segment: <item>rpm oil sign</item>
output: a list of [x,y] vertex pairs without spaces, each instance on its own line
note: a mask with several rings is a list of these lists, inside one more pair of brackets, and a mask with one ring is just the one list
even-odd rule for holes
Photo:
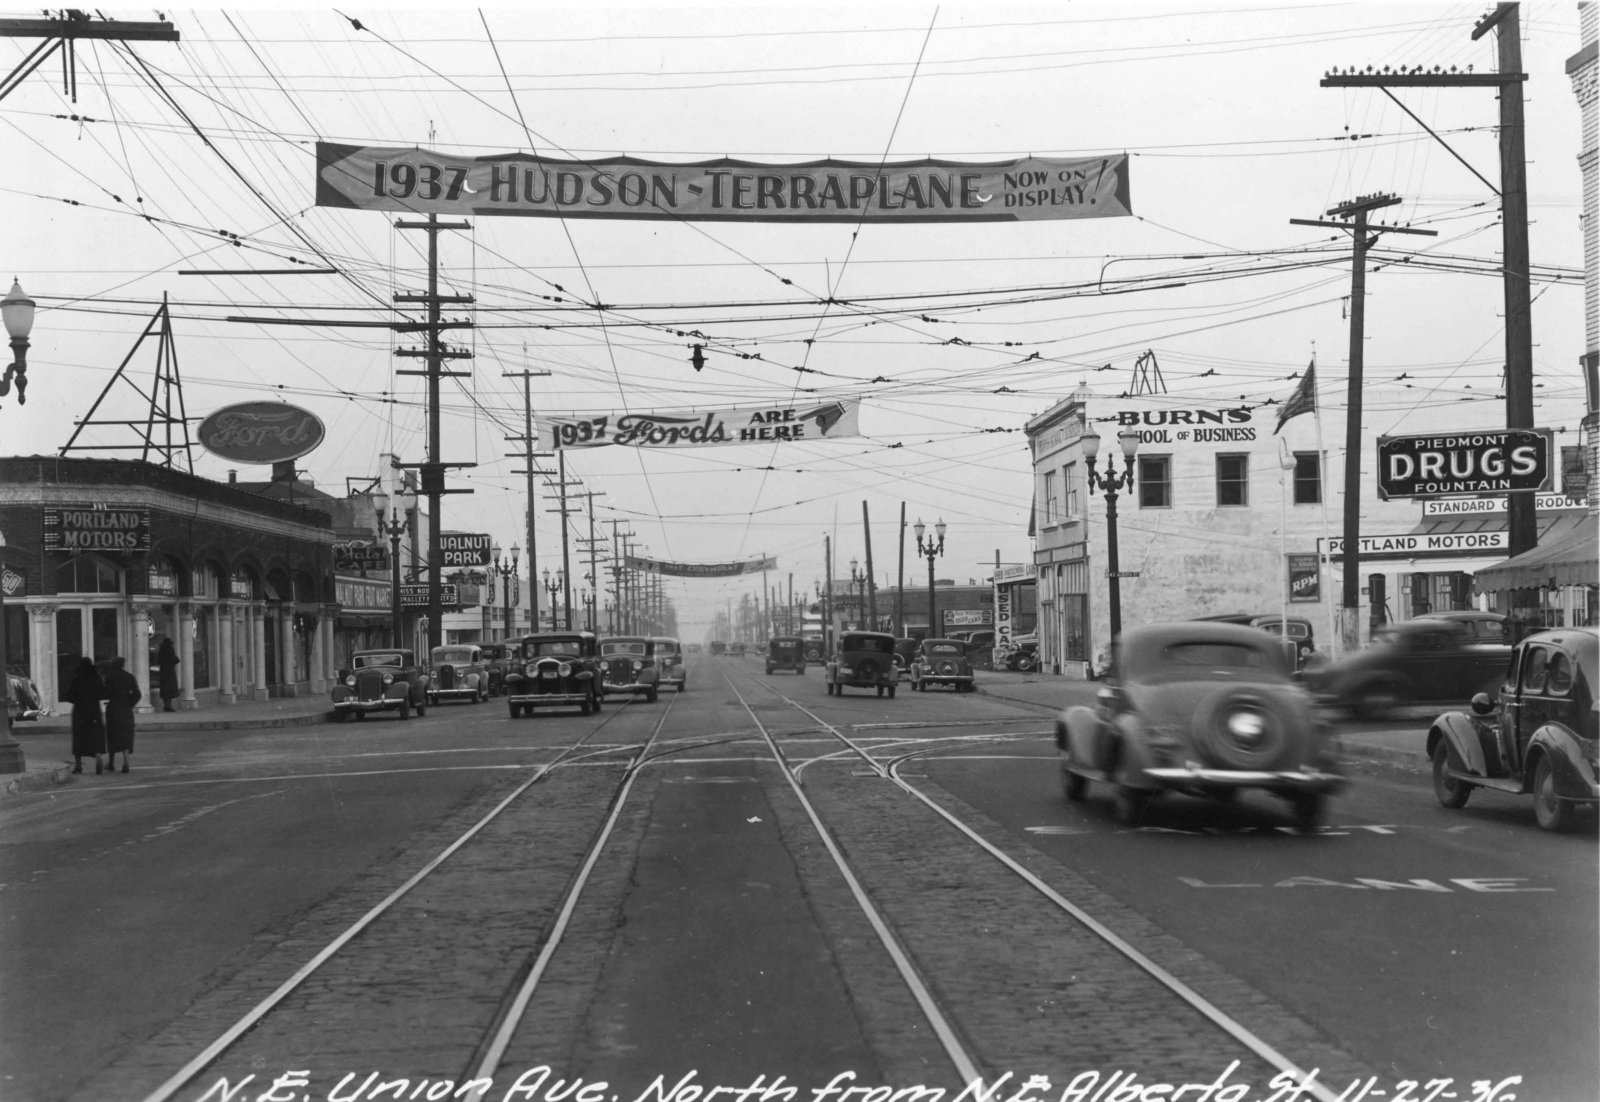
[[1381,436],[1377,439],[1379,496],[1384,499],[1445,497],[1490,493],[1537,492],[1550,489],[1552,473],[1553,432],[1548,429],[1493,429],[1410,436]]

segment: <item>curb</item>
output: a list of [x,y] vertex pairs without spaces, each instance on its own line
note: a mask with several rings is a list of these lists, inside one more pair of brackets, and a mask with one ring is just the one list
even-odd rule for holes
[[[330,722],[326,711],[300,715],[290,715],[264,718],[218,719],[214,721],[198,721],[171,723],[155,720],[136,721],[136,732],[141,733],[203,732],[309,726]],[[71,724],[32,724],[25,732],[13,727],[13,734],[38,735],[71,735]]]
[[69,782],[72,768],[70,764],[64,763],[44,769],[34,769],[6,780],[3,789],[4,795],[19,794],[43,791]]

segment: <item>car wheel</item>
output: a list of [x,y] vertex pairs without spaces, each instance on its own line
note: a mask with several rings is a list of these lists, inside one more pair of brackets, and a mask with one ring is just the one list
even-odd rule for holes
[[1399,703],[1401,698],[1399,687],[1392,683],[1381,683],[1365,690],[1356,700],[1352,706],[1352,710],[1356,718],[1362,720],[1373,720],[1380,719],[1390,714]]
[[1293,811],[1297,828],[1303,833],[1312,834],[1326,822],[1327,800],[1322,793],[1310,793],[1296,796],[1293,801]]
[[1155,795],[1152,790],[1136,788],[1122,784],[1117,790],[1115,798],[1115,810],[1118,820],[1129,827],[1140,826]]
[[344,711],[336,711],[332,713],[334,721],[342,723],[345,722],[348,718],[349,713]]
[[653,703],[657,702],[658,696],[657,688],[653,687],[647,691],[646,698],[649,703]]
[[418,718],[425,718],[426,710],[424,704],[418,703],[415,707]]
[[896,686],[890,686],[888,689],[888,695],[890,699],[894,699],[896,694]]
[[410,717],[410,706],[409,699],[405,698],[401,698],[399,702],[398,711],[398,716],[400,720],[408,720]]
[[1547,754],[1542,754],[1535,767],[1532,791],[1534,796],[1536,819],[1540,828],[1548,831],[1563,832],[1571,829],[1575,821],[1576,811],[1573,804],[1558,797],[1555,790],[1554,771]]
[[1434,748],[1431,759],[1433,788],[1439,803],[1446,808],[1457,809],[1466,806],[1474,786],[1448,776],[1448,752],[1446,742],[1442,737]]
[[520,710],[520,706],[514,702],[508,702],[508,708],[509,716],[513,719],[518,718]]
[[1069,801],[1075,802],[1082,801],[1086,796],[1088,785],[1087,778],[1069,769],[1065,753],[1061,765],[1061,784],[1064,797]]
[[580,703],[580,715],[585,716],[589,716],[592,710],[590,702],[586,699]]
[[878,686],[876,689],[876,693],[877,697],[882,698],[885,691],[883,686]]

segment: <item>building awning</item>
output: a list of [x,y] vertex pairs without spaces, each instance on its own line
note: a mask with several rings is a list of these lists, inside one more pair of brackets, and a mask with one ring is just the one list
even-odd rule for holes
[[1563,516],[1540,536],[1540,544],[1523,554],[1478,570],[1474,576],[1474,587],[1480,592],[1579,585],[1600,585],[1600,527],[1595,517],[1587,514],[1570,514]]

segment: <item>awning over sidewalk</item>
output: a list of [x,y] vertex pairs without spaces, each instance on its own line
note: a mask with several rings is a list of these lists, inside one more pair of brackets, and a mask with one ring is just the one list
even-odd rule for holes
[[1600,522],[1589,514],[1575,514],[1563,517],[1541,536],[1539,544],[1527,552],[1477,571],[1474,576],[1474,586],[1479,592],[1581,585],[1600,585]]

